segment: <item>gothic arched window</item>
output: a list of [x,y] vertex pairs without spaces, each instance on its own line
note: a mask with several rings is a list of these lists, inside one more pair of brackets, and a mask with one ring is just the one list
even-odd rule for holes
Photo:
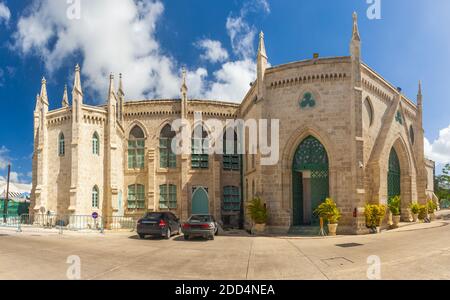
[[173,131],[171,125],[167,124],[162,130],[160,134],[160,167],[163,168],[176,168],[176,155],[172,150],[172,142],[176,135],[176,132]]
[[99,137],[96,131],[93,135],[92,140],[92,153],[95,155],[99,155],[100,153],[100,142]]
[[240,170],[240,156],[238,150],[238,138],[236,133],[233,129],[229,129],[225,131],[223,138],[223,170]]
[[97,186],[94,186],[92,190],[92,208],[99,208],[99,190]]
[[60,157],[65,156],[65,137],[63,133],[60,133],[58,141],[58,153]]
[[194,130],[192,138],[192,154],[191,158],[192,162],[192,169],[207,169],[209,166],[209,146],[208,133],[202,125],[197,125]]
[[128,142],[128,169],[143,169],[145,164],[145,136],[143,130],[137,125],[131,130]]

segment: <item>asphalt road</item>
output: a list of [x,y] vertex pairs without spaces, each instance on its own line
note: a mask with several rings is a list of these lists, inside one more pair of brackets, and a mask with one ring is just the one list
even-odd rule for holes
[[[255,279],[368,279],[367,272],[382,279],[450,279],[450,227],[448,221],[437,221],[431,224],[419,224],[376,235],[360,236],[348,236],[332,238],[292,238],[229,236],[219,236],[213,241],[194,240],[186,241],[180,236],[167,240],[153,239],[139,240],[135,234],[130,232],[99,234],[83,234],[75,233],[59,235],[55,233],[35,232],[16,233],[11,229],[0,229],[0,279],[68,279],[67,273],[72,274],[78,257],[80,263],[79,267],[81,279],[213,279],[217,280],[232,279],[236,280]],[[378,257],[382,265],[373,272],[373,264]]]

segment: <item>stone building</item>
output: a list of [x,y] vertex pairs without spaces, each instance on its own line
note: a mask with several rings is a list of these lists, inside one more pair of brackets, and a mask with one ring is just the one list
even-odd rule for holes
[[[95,211],[102,215],[141,215],[147,211],[172,210],[183,220],[195,213],[211,213],[226,224],[237,226],[250,223],[244,208],[247,202],[259,195],[269,209],[269,225],[272,230],[286,231],[293,226],[316,223],[312,210],[327,197],[333,197],[343,214],[339,228],[340,232],[359,234],[366,231],[363,210],[366,203],[386,203],[391,196],[401,195],[403,220],[410,219],[408,208],[411,202],[425,202],[429,180],[424,154],[424,133],[422,123],[422,94],[420,84],[416,104],[402,94],[400,89],[393,86],[361,60],[361,42],[355,13],[350,48],[350,56],[323,58],[316,55],[311,59],[270,67],[264,44],[264,35],[260,35],[257,59],[257,78],[240,104],[206,100],[188,99],[188,87],[185,79],[181,88],[181,99],[126,101],[121,79],[117,90],[111,75],[107,104],[100,106],[86,106],[80,78],[80,67],[76,67],[71,107],[66,88],[60,109],[49,111],[45,78],[36,101],[34,120],[35,149],[33,163],[33,185],[32,198],[34,211],[50,211],[65,215],[89,215]],[[186,119],[194,128],[194,112],[202,112],[204,119],[232,120],[279,120],[279,161],[269,166],[261,163],[264,157],[259,150],[256,154],[249,154],[249,136],[244,141],[246,154],[221,155],[204,153],[175,155],[169,146],[175,134],[170,125],[174,119]],[[203,125],[203,138],[208,139],[209,129]]]

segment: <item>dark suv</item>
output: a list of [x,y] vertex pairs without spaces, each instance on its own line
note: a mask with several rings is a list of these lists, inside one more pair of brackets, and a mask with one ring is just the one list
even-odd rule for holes
[[139,220],[137,224],[137,232],[140,239],[144,239],[146,235],[164,237],[168,240],[174,234],[179,235],[181,232],[181,226],[180,221],[173,213],[169,212],[149,212],[144,215],[144,217]]

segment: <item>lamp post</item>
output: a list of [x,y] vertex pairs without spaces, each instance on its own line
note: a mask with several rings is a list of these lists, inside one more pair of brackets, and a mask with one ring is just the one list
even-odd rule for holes
[[7,221],[8,206],[9,198],[9,191],[10,173],[10,169],[11,167],[9,163],[8,165],[7,183],[7,185],[6,194],[4,202],[4,209],[3,213],[4,221],[5,225]]

